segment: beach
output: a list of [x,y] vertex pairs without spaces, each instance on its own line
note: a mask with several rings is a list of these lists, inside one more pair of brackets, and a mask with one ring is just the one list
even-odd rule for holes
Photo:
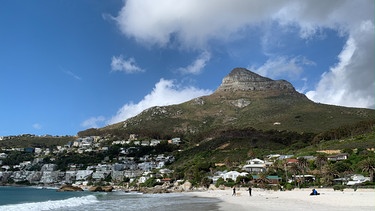
[[311,196],[310,195],[312,189],[297,189],[290,191],[278,191],[266,190],[255,188],[252,189],[252,196],[250,196],[246,188],[237,188],[236,192],[236,196],[232,196],[232,189],[228,189],[222,190],[211,190],[186,193],[198,197],[216,198],[220,200],[219,205],[219,210],[225,211],[234,210],[238,211],[253,210],[261,211],[264,210],[291,210],[295,211],[300,210],[331,210],[335,211],[364,210],[375,210],[375,189],[359,189],[355,191],[352,189],[346,189],[343,191],[335,191],[332,189],[316,189],[321,195]]

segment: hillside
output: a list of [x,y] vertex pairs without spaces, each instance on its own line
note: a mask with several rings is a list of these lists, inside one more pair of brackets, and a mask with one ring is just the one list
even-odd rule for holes
[[311,133],[316,134],[342,127],[347,127],[365,121],[375,121],[375,111],[370,109],[352,108],[315,103],[311,101],[304,95],[297,92],[289,82],[282,80],[274,80],[261,76],[243,68],[235,68],[223,79],[222,83],[213,94],[197,98],[181,104],[168,106],[159,106],[148,109],[136,116],[125,121],[96,130],[92,129],[80,132],[79,135],[87,135],[91,133],[122,135],[126,136],[132,132],[147,137],[167,138],[171,136],[179,136],[202,140],[217,137],[221,131],[232,130],[242,130],[251,128],[263,131],[275,130],[280,131],[289,131],[299,133]]

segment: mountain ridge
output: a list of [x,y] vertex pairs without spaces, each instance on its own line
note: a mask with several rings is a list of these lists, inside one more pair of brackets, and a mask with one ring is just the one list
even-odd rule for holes
[[242,90],[243,91],[257,91],[278,90],[284,90],[295,91],[294,87],[288,82],[284,80],[273,80],[259,75],[244,68],[234,68],[227,76],[223,78],[222,83],[219,87],[215,92],[236,91]]
[[138,115],[121,122],[98,129],[103,132],[117,130],[118,133],[137,133],[158,134],[205,136],[202,134],[210,134],[215,133],[214,131],[231,129],[240,130],[248,128],[253,128],[259,130],[265,130],[292,131],[300,133],[319,133],[346,125],[355,124],[361,121],[374,120],[375,115],[375,111],[370,109],[352,108],[316,103],[310,100],[303,94],[297,92],[291,84],[284,80],[273,80],[259,75],[244,68],[235,68],[225,77],[224,77],[221,84],[215,92],[210,95],[199,97],[177,105],[163,106],[156,106],[145,110]]

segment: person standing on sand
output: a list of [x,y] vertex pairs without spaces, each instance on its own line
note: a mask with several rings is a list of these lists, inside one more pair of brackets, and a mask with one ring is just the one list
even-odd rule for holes
[[251,186],[250,185],[248,189],[249,193],[249,196],[252,196],[252,192],[251,194],[252,190]]
[[236,189],[234,185],[233,189],[233,193],[232,196],[236,196]]

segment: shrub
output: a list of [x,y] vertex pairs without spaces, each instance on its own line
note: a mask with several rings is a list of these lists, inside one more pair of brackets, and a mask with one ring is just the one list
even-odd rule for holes
[[220,177],[220,179],[219,177],[217,181],[216,182],[215,186],[217,189],[220,185],[224,185],[225,184],[225,180],[224,179]]
[[288,183],[285,185],[285,190],[293,190],[294,188],[294,186],[292,184]]
[[342,191],[346,188],[345,187],[344,185],[334,185],[333,187],[334,191],[338,190]]

